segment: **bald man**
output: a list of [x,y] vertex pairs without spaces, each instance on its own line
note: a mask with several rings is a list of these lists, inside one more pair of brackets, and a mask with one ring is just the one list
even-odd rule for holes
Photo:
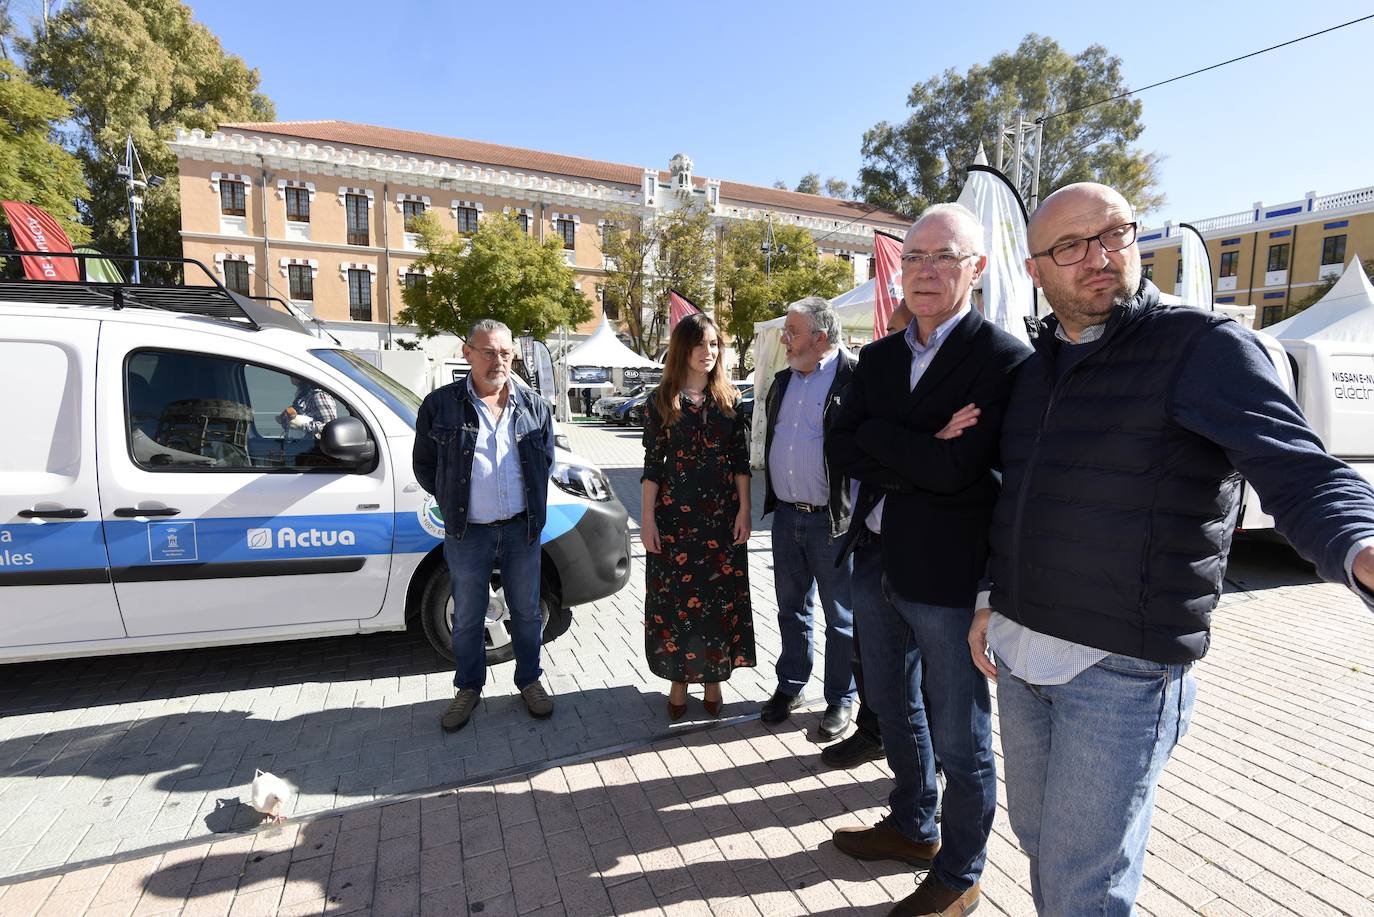
[[[861,484],[853,519],[841,548],[841,559],[853,550],[852,601],[860,631],[866,701],[877,714],[885,753],[894,774],[889,816],[874,827],[842,827],[833,834],[837,850],[860,859],[891,859],[930,869],[914,893],[896,904],[893,915],[962,915],[976,907],[996,805],[996,776],[991,740],[991,712],[988,684],[965,654],[966,640],[988,551],[988,528],[999,487],[994,469],[1000,425],[1017,368],[1030,349],[971,308],[971,294],[984,268],[983,228],[974,214],[957,203],[931,206],[911,228],[902,246],[900,279],[912,320],[904,331],[866,345],[825,444],[837,467]],[[944,767],[946,785],[937,826],[936,755]]]
[[1195,695],[1192,665],[1205,654],[1236,518],[1239,471],[1255,488],[1281,534],[1329,580],[1346,583],[1374,610],[1374,491],[1357,473],[1327,454],[1281,386],[1266,353],[1250,333],[1220,314],[1160,305],[1158,289],[1142,278],[1136,219],[1127,200],[1106,185],[1070,184],[1047,198],[1030,221],[1028,270],[1053,309],[1016,381],[1001,433],[1003,485],[991,528],[990,593],[981,593],[969,638],[974,663],[999,686],[997,693],[1010,823],[1030,861],[1033,898],[1041,915],[1131,915],[1142,872],[1157,781],[1175,745],[1187,729]]

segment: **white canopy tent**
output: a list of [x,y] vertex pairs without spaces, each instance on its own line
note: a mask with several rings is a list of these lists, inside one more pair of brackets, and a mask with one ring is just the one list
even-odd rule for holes
[[622,368],[661,368],[661,364],[636,353],[618,339],[605,317],[590,337],[562,357],[560,361],[569,367],[578,366]]
[[1316,303],[1296,315],[1264,329],[1266,333],[1282,340],[1323,340],[1368,343],[1374,343],[1374,287],[1365,273],[1360,258],[1354,255],[1333,288]]

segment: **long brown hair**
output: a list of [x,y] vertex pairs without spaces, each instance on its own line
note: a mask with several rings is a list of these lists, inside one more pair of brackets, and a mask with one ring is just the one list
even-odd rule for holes
[[680,418],[679,397],[689,370],[688,362],[693,350],[703,341],[708,328],[715,332],[722,353],[708,374],[705,393],[713,399],[729,417],[734,417],[734,407],[739,397],[739,391],[727,378],[723,368],[723,344],[718,326],[711,318],[701,312],[682,318],[672,331],[668,346],[663,377],[653,396],[655,405],[665,427],[670,426]]

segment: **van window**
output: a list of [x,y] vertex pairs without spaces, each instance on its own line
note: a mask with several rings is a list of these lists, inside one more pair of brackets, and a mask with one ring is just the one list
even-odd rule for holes
[[[45,473],[76,477],[79,471],[81,450],[80,422],[82,413],[79,369],[67,351],[55,344],[23,341],[0,343],[0,390],[6,394],[0,401],[0,426],[9,433],[0,452],[0,472]],[[32,482],[8,487],[0,486],[0,492],[19,493],[32,486]]]
[[355,470],[320,452],[317,438],[325,423],[338,417],[354,416],[345,403],[332,392],[308,380],[272,368],[230,358],[190,352],[139,350],[128,358],[125,375],[126,419],[131,454],[137,464],[150,470],[205,471],[298,471],[312,469]]

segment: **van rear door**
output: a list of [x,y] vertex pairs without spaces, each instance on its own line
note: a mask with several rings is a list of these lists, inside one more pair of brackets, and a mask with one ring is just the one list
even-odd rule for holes
[[6,321],[0,336],[0,430],[4,430],[4,445],[0,449],[0,646],[8,648],[125,637],[110,577],[98,496],[95,439],[95,380],[99,322],[83,319],[26,317]]
[[[130,636],[201,634],[248,628],[285,628],[290,633],[308,633],[307,624],[372,618],[380,612],[388,581],[394,526],[394,496],[386,445],[375,418],[347,390],[321,377],[321,364],[258,346],[247,333],[242,336],[130,323],[108,323],[101,340],[100,403],[101,484],[114,585]],[[358,417],[370,431],[378,456],[368,467],[350,467],[323,454],[313,430],[290,428],[287,407],[323,423],[330,415]]]

